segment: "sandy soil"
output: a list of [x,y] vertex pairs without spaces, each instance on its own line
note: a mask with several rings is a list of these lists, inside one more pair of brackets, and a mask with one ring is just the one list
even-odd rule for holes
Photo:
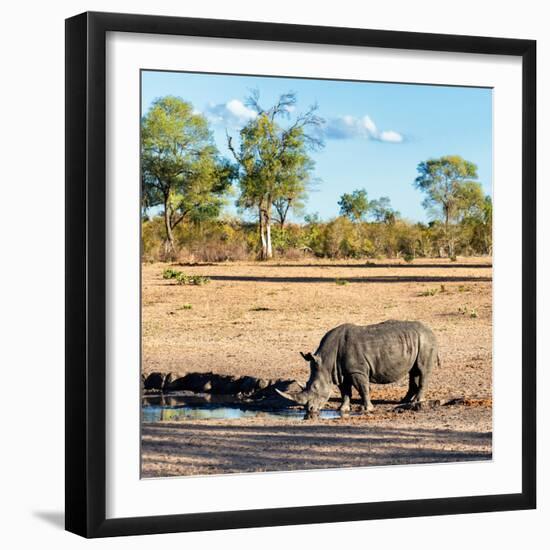
[[[484,406],[441,407],[432,411],[393,413],[379,407],[370,417],[318,423],[254,419],[147,425],[143,432],[143,474],[149,476],[298,468],[327,467],[336,459],[342,467],[341,449],[350,437],[358,440],[345,465],[460,460],[490,456],[492,364],[492,271],[490,258],[459,258],[455,264],[445,260],[417,260],[413,263],[381,261],[366,266],[365,262],[316,260],[265,263],[245,262],[202,265],[171,265],[185,273],[209,276],[212,283],[202,286],[179,286],[161,276],[166,264],[145,264],[142,275],[143,372],[164,371],[179,374],[202,371],[267,378],[292,378],[304,382],[310,372],[298,351],[314,351],[325,332],[341,323],[371,324],[388,319],[423,320],[438,336],[442,365],[432,375],[426,394],[427,399],[447,399],[459,396],[483,400]],[[371,388],[374,401],[396,401],[405,394],[407,381]],[[278,443],[283,438],[294,452],[277,451]]]
[[435,463],[486,460],[491,459],[491,414],[485,407],[442,407],[431,411],[397,413],[378,410],[371,415],[338,420],[306,421],[252,418],[236,421],[161,422],[143,425],[143,448],[142,477],[164,477],[178,475],[197,475],[260,471],[303,470],[335,467],[339,468],[419,463]]

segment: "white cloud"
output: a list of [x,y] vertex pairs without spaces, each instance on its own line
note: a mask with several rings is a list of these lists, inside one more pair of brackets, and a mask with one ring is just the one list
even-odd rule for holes
[[325,124],[323,130],[324,136],[328,139],[345,139],[360,138],[386,142],[391,143],[399,143],[404,140],[403,135],[393,130],[388,130],[380,131],[372,119],[367,115],[360,117],[355,117],[351,115],[346,115],[330,119]]
[[255,111],[249,108],[237,99],[233,99],[223,104],[209,104],[206,109],[205,113],[212,123],[221,125],[233,129],[239,129],[250,120],[257,116]]
[[255,118],[256,112],[249,108],[245,106],[242,102],[237,99],[234,99],[227,102],[226,106],[229,111],[235,116],[244,119],[248,119]]
[[388,131],[381,131],[379,139],[382,141],[394,143],[399,143],[403,141],[403,136],[397,132],[390,130]]
[[373,136],[377,135],[378,131],[376,125],[368,115],[367,115],[363,117],[362,121],[362,125],[369,135]]
[[[390,143],[400,143],[404,141],[403,135],[393,130],[379,130],[370,116],[357,117],[350,115],[344,115],[327,120],[320,130],[320,135],[325,138],[337,140],[359,138]],[[218,104],[210,103],[206,108],[204,113],[212,123],[233,130],[239,130],[248,122],[256,117],[257,113],[238,99],[232,99],[224,103]],[[295,110],[293,105],[286,108],[289,113]]]

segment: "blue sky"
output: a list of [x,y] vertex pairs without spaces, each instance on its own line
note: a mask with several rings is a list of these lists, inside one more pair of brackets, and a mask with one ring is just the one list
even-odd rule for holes
[[143,71],[142,76],[142,112],[146,113],[154,99],[166,95],[176,95],[189,102],[209,119],[215,142],[221,154],[230,157],[226,142],[226,130],[238,141],[238,129],[254,114],[243,104],[252,89],[260,90],[260,104],[270,107],[281,94],[291,90],[296,92],[298,101],[291,116],[304,111],[315,102],[319,107],[318,114],[326,120],[323,132],[325,147],[311,155],[316,163],[314,176],[321,181],[311,190],[305,213],[318,212],[323,220],[338,216],[338,199],[344,193],[365,187],[371,200],[388,195],[392,204],[405,218],[416,221],[428,221],[428,216],[422,206],[423,195],[413,187],[418,163],[429,158],[452,154],[460,155],[478,166],[479,180],[487,194],[492,194],[492,90],[488,89],[367,82],[359,82],[171,72]]

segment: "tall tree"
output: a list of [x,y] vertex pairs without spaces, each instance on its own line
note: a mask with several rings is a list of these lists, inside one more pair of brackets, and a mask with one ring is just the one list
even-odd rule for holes
[[165,253],[170,255],[174,250],[173,229],[186,218],[195,220],[202,219],[206,216],[217,216],[223,203],[222,195],[231,183],[232,173],[231,166],[219,160],[206,119],[202,115],[195,113],[191,104],[177,97],[167,96],[156,100],[142,120],[141,125],[142,207],[147,208],[162,205],[165,229]]
[[341,196],[338,204],[340,207],[340,215],[348,218],[353,221],[360,221],[365,218],[369,210],[369,203],[367,193],[365,189],[359,189],[354,191],[351,193],[346,193]]
[[478,177],[476,164],[455,155],[422,161],[417,167],[418,175],[414,183],[415,187],[425,193],[426,197],[422,205],[430,211],[435,219],[441,219],[444,225],[447,252],[450,257],[455,256],[455,246],[457,238],[456,226],[472,206],[483,196],[479,182],[475,181]]
[[316,113],[318,107],[314,106],[304,113],[291,118],[296,102],[296,95],[292,92],[281,95],[276,104],[266,110],[259,104],[259,92],[255,91],[247,98],[246,105],[257,113],[240,131],[240,145],[238,149],[234,146],[231,136],[227,136],[228,146],[239,166],[239,178],[240,194],[237,204],[242,208],[255,211],[258,218],[259,237],[261,245],[260,259],[268,259],[272,257],[271,227],[273,220],[273,209],[280,210],[279,222],[283,225],[289,210],[294,202],[305,195],[307,183],[314,164],[307,152],[322,146],[322,140],[315,130],[324,122]]
[[308,195],[307,190],[309,184],[311,180],[310,175],[313,168],[313,164],[310,159],[304,158],[299,163],[295,163],[292,169],[281,180],[279,192],[279,197],[272,201],[274,209],[273,217],[283,231],[287,218],[290,211],[297,213],[302,212]]
[[492,254],[492,219],[493,207],[490,195],[483,197],[479,195],[475,197],[475,203],[471,204],[462,221],[462,225],[466,231],[466,239],[472,248],[485,254]]
[[369,208],[368,207],[369,212],[375,221],[380,223],[393,224],[400,216],[401,213],[392,208],[390,199],[386,195],[377,199],[370,201]]

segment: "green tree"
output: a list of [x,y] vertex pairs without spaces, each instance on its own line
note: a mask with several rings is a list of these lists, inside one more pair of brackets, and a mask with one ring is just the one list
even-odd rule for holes
[[481,227],[482,229],[482,240],[485,246],[484,252],[487,254],[492,254],[492,237],[493,227],[492,223],[493,211],[493,205],[491,196],[487,195],[484,200],[481,219],[482,221]]
[[292,92],[281,95],[276,104],[266,110],[259,104],[259,92],[255,91],[247,98],[246,105],[257,113],[240,131],[240,147],[235,149],[231,136],[227,136],[228,146],[239,166],[239,180],[240,194],[237,204],[240,208],[254,211],[258,217],[259,238],[261,245],[261,259],[270,259],[273,254],[271,232],[274,207],[278,213],[279,223],[283,227],[289,209],[300,200],[303,200],[314,164],[307,152],[323,145],[316,131],[324,121],[316,114],[316,106],[290,120],[296,103],[296,95]]
[[414,183],[415,187],[425,193],[426,197],[422,205],[431,212],[434,219],[440,219],[444,226],[447,253],[451,257],[455,256],[455,247],[457,239],[457,225],[470,209],[474,207],[482,196],[481,185],[475,181],[478,177],[476,164],[455,155],[424,161],[417,166],[418,175]]
[[313,163],[308,159],[303,159],[303,163],[294,167],[294,170],[281,180],[281,185],[279,191],[279,197],[273,200],[274,214],[274,219],[279,225],[281,230],[284,231],[285,224],[289,213],[291,210],[298,214],[303,211],[307,197],[307,187],[310,181],[310,173],[313,168]]
[[360,221],[365,218],[369,210],[369,203],[366,190],[364,189],[359,189],[349,193],[343,194],[338,202],[340,209],[340,215],[348,218],[352,221]]
[[492,219],[493,207],[491,197],[488,195],[481,198],[477,196],[476,204],[470,207],[462,221],[463,230],[465,234],[464,236],[470,247],[476,252],[484,254],[492,254]]
[[156,99],[141,122],[142,208],[146,209],[162,204],[165,230],[165,254],[171,254],[174,250],[173,229],[186,218],[195,221],[218,215],[223,203],[223,195],[231,183],[234,171],[228,163],[219,160],[206,119],[202,115],[195,113],[191,104],[173,95]]
[[389,197],[384,196],[370,202],[368,209],[371,216],[376,222],[381,223],[393,224],[400,216],[399,212],[392,208]]

